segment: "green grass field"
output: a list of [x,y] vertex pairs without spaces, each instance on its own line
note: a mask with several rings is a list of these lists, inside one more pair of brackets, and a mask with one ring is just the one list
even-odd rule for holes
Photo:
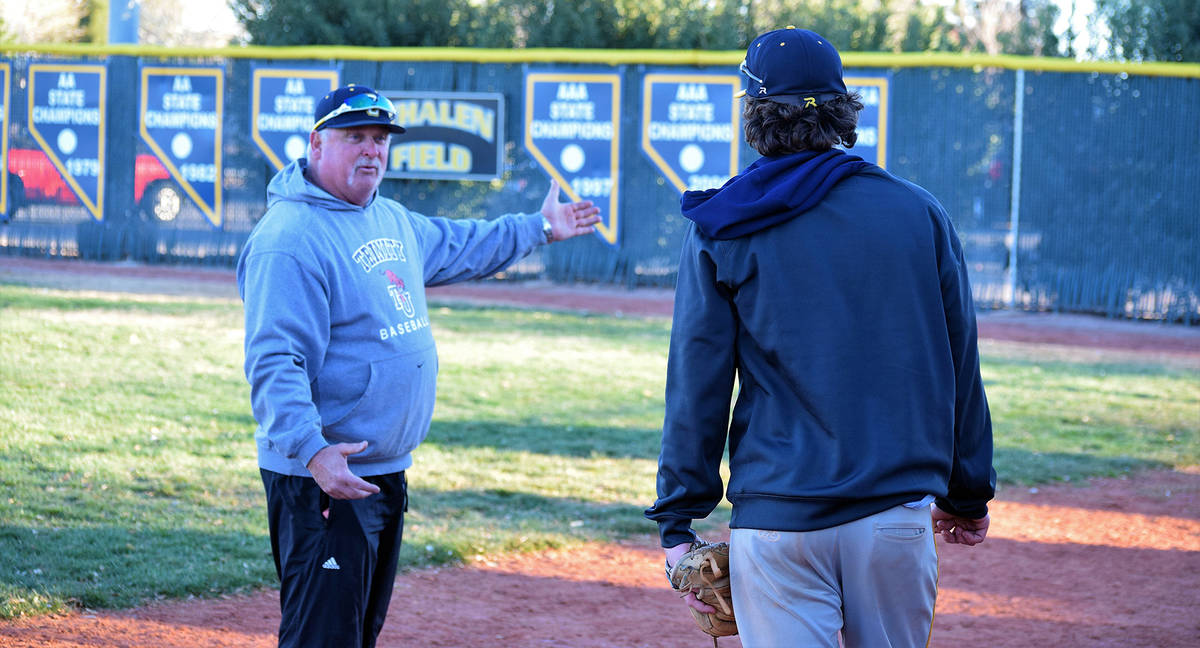
[[[247,387],[241,370],[241,305],[235,302],[86,294],[0,284],[0,619],[80,607],[125,607],[162,597],[208,596],[275,585],[255,456]],[[431,315],[439,343],[441,371],[435,423],[409,474],[411,497],[402,561],[405,568],[460,561],[481,555],[651,534],[654,528],[640,513],[653,500],[669,321],[488,308],[437,307]],[[1117,364],[1049,357],[1028,345],[983,343],[984,373],[995,424],[997,470],[1005,487],[1200,464],[1200,371],[1155,363]],[[728,520],[728,510],[720,509],[707,524],[710,529]]]

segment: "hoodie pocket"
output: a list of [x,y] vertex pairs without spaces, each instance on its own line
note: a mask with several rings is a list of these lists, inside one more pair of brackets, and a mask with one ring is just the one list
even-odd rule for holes
[[366,463],[396,459],[408,453],[424,439],[431,421],[436,393],[436,381],[438,366],[435,346],[423,350],[371,363],[368,381],[364,392],[347,414],[324,427],[324,434],[330,443],[368,441],[367,451],[350,457],[351,463]]

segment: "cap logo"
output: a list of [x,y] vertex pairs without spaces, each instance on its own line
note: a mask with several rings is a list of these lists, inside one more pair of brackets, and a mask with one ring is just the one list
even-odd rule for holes
[[[320,114],[311,129],[316,132],[327,126],[342,128],[354,126],[376,124],[384,126],[390,133],[404,133],[403,127],[396,123],[396,110],[394,104],[386,97],[364,86],[348,85],[327,95],[317,106],[315,114]],[[335,106],[329,106],[335,102],[341,102]]]
[[804,97],[804,102],[803,106],[807,108],[808,107],[815,107],[817,104],[815,98],[811,97]]

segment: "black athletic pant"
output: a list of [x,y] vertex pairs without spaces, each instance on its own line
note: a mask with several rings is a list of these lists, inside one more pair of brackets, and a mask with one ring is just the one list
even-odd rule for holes
[[[380,487],[380,493],[358,500],[334,500],[324,493],[311,477],[297,477],[261,470],[267,498],[270,534],[274,559],[281,585],[280,600],[282,616],[279,631],[279,648],[373,648],[386,616],[395,578],[403,528],[403,515],[407,508],[406,482],[404,472],[363,478]],[[321,513],[328,508],[328,519]]]

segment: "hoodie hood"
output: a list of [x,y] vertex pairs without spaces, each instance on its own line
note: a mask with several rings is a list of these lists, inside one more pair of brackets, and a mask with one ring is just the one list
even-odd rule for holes
[[859,157],[849,155],[837,149],[819,153],[808,151],[781,156],[760,158],[719,188],[685,192],[681,200],[682,215],[695,223],[702,233],[711,238],[725,240],[748,235],[794,218],[817,205],[839,181],[872,165]]
[[339,199],[310,181],[305,175],[308,164],[306,158],[299,158],[291,162],[277,173],[270,181],[267,188],[267,205],[269,209],[277,203],[286,201],[306,203],[331,211],[347,211],[360,212],[370,207],[379,194],[377,189],[365,206],[359,206]]

